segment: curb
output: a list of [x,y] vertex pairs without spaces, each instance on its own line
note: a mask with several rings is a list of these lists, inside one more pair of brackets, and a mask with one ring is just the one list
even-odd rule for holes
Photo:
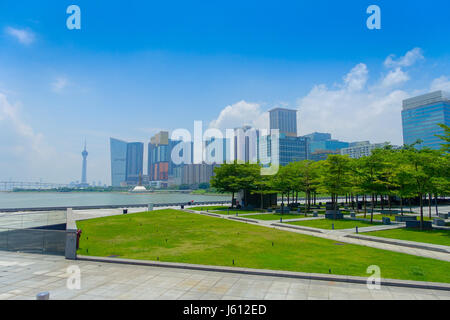
[[[285,278],[300,279],[304,279],[320,281],[344,282],[360,284],[367,284],[367,278],[362,277],[338,275],[333,275],[309,273],[294,272],[244,268],[236,267],[213,266],[193,264],[177,263],[142,260],[88,256],[78,255],[77,260],[83,261],[124,264],[140,266],[161,267],[179,269],[184,269],[201,271],[220,272],[239,274]],[[440,283],[412,281],[389,279],[381,279],[381,285],[398,287],[402,287],[433,290],[450,291],[450,284],[444,283]]]
[[302,227],[293,225],[285,225],[278,223],[273,223],[270,225],[285,228],[287,228],[299,230],[318,233],[324,233],[320,230],[319,230],[311,228],[311,229],[306,227]]
[[424,245],[400,242],[392,241],[384,239],[374,239],[373,237],[354,235],[348,235],[344,236],[344,237],[357,239],[366,241],[370,241],[388,244],[407,247],[412,248],[425,250],[438,252],[443,253],[450,253],[449,250],[447,250],[443,248],[438,248]]

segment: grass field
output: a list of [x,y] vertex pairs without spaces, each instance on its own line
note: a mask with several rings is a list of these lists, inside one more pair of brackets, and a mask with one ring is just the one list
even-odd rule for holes
[[371,225],[370,222],[353,220],[347,219],[340,220],[322,219],[316,220],[308,220],[304,221],[286,222],[294,225],[304,226],[323,229],[332,229],[332,224],[334,224],[334,229],[346,229],[355,228],[356,226],[361,227],[367,227],[381,224],[381,222],[374,221]]
[[363,233],[372,236],[376,236],[381,237],[412,241],[443,245],[450,246],[450,230],[439,230],[437,229],[425,231],[410,229],[400,228],[402,229],[396,229]]
[[77,222],[78,228],[83,229],[78,254],[97,256],[109,256],[113,255],[124,258],[152,260],[226,266],[234,266],[265,269],[337,274],[345,275],[366,276],[367,267],[374,264],[380,266],[382,277],[389,278],[444,282],[450,283],[450,263],[431,259],[350,244],[337,243],[331,240],[227,220],[173,210],[156,211],[86,220]]

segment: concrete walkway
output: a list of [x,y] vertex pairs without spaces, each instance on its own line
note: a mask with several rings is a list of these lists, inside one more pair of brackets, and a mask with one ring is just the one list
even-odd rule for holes
[[[252,299],[256,300],[287,299],[301,300],[305,299],[316,300],[336,299],[349,300],[371,299],[396,300],[450,300],[450,291],[386,286],[381,283],[381,289],[368,289],[367,285],[344,282],[325,281],[253,275],[234,273],[166,268],[99,262],[66,260],[64,257],[6,252],[0,252],[0,300],[35,299],[36,294],[43,291],[50,291],[50,299],[99,300],[104,299],[132,299],[205,300],[209,299],[238,300]],[[81,289],[68,289],[67,281],[70,274],[67,269],[70,266],[80,269]]]

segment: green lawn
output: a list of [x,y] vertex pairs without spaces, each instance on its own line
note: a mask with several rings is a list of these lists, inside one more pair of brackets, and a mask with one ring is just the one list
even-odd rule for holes
[[[253,215],[243,216],[246,218],[256,219],[263,220],[280,220],[280,218],[287,219],[303,218],[305,217],[304,214],[262,214],[258,215]],[[308,217],[312,217],[312,214],[309,214]]]
[[126,258],[213,265],[232,266],[243,267],[321,273],[328,273],[345,275],[366,276],[366,268],[371,265],[380,265],[382,277],[389,278],[444,282],[450,283],[450,263],[442,261],[350,244],[337,243],[331,240],[274,229],[168,209],[141,213],[106,217],[77,222],[78,228],[83,229],[78,254],[97,256],[115,256]]
[[433,230],[423,231],[412,229],[408,229],[403,228],[399,229],[396,229],[364,233],[368,235],[381,237],[412,241],[443,245],[450,246],[450,230],[441,230],[435,229]]
[[323,229],[332,229],[332,224],[334,224],[334,229],[346,229],[355,228],[356,226],[361,227],[367,227],[376,225],[380,225],[382,223],[375,221],[371,225],[370,222],[362,221],[358,221],[347,219],[340,220],[324,219],[318,219],[314,220],[299,221],[291,222],[286,222],[294,225],[304,226]]

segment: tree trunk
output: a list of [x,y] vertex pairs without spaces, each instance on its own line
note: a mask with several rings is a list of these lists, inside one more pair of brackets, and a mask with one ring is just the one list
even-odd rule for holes
[[400,197],[400,204],[401,212],[401,216],[403,216],[403,199],[404,198]]
[[381,210],[384,210],[384,196],[382,195],[380,195],[381,206]]
[[358,202],[358,195],[357,193],[355,197],[356,199],[356,213],[359,213]]
[[436,216],[438,216],[438,206],[437,197],[437,193],[435,193],[435,208]]
[[428,200],[429,212],[429,217],[431,220],[431,210],[432,212],[431,205],[432,207],[431,203],[432,197],[431,193],[428,194],[428,198],[429,202]]
[[364,211],[364,218],[366,218],[367,212],[367,206],[366,199],[366,195],[365,193],[363,197]]
[[420,230],[423,230],[423,195],[421,194],[419,194],[420,201],[419,206],[420,204]]
[[374,194],[372,194],[372,199],[371,214],[370,223],[373,223],[373,219],[374,207],[374,203],[375,205],[374,200]]
[[411,214],[412,212],[412,207],[411,202],[411,198],[408,198],[409,206],[409,210]]
[[234,201],[234,194],[235,194],[233,190],[232,195],[232,204],[231,208],[235,207],[234,206],[234,203],[233,205]]
[[[391,203],[391,197],[392,196],[388,195],[388,201],[389,211],[393,211],[392,210]],[[391,214],[392,212],[389,213]]]

